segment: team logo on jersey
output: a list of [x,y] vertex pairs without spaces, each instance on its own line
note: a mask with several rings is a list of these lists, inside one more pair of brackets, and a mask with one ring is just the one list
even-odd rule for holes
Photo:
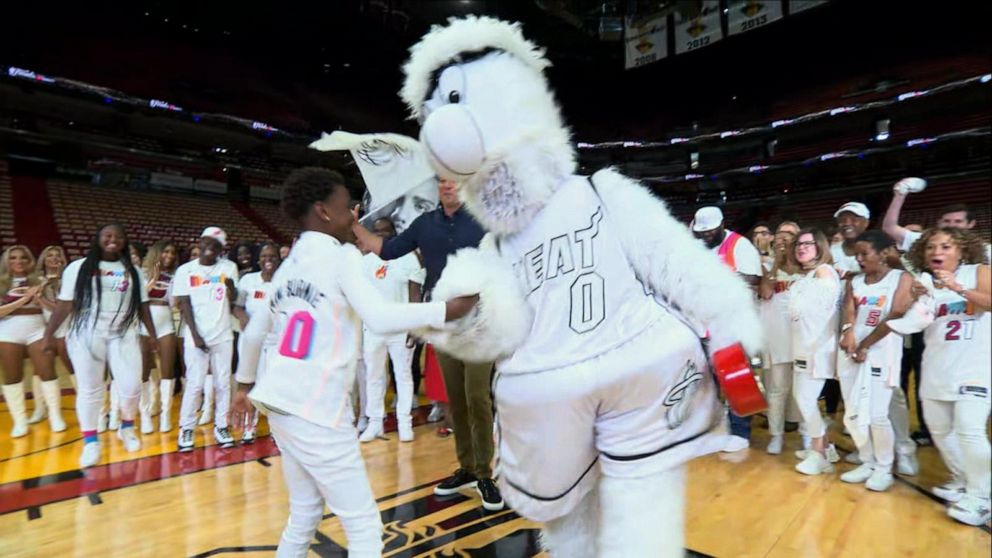
[[253,299],[259,300],[265,298],[265,291],[257,290],[256,289],[253,293]]
[[670,389],[662,403],[667,407],[666,416],[670,429],[677,429],[684,421],[688,406],[698,388],[703,376],[698,370],[694,362],[688,360],[680,378]]
[[190,275],[190,287],[198,287],[210,284],[226,284],[227,277],[225,273],[220,275],[208,276],[205,277],[197,275]]
[[860,297],[857,301],[857,306],[867,306],[871,307],[880,308],[884,307],[887,299],[887,297],[883,295],[884,296],[864,296]]
[[380,280],[386,278],[388,268],[388,264],[384,264],[378,268],[375,272],[375,278]]
[[969,302],[964,300],[942,304],[939,307],[935,316],[938,318],[948,315],[955,315],[959,314],[974,315],[974,306]]

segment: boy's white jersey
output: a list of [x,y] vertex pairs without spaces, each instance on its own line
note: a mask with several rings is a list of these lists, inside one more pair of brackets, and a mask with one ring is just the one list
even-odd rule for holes
[[237,373],[237,382],[255,383],[260,344],[269,332],[273,332],[275,343],[266,353],[265,372],[248,396],[268,411],[295,415],[321,426],[335,427],[342,421],[351,421],[349,392],[354,380],[355,367],[360,355],[362,322],[377,333],[395,333],[426,326],[441,327],[445,318],[445,303],[401,304],[387,302],[364,275],[361,254],[353,245],[343,245],[330,235],[314,232],[305,232],[273,277],[268,311],[254,312],[244,334],[246,338]]
[[[980,310],[957,293],[945,288],[933,290],[936,308],[934,321],[924,332],[925,347],[922,362],[921,397],[929,399],[948,401],[976,398],[989,400],[992,381],[992,319],[989,312]],[[977,273],[979,265],[961,265],[955,274],[956,281],[967,289],[975,289],[977,285]]]
[[635,275],[611,226],[611,220],[623,216],[606,216],[604,205],[587,178],[575,176],[564,183],[552,196],[531,223],[520,233],[500,238],[497,243],[500,256],[511,265],[535,316],[527,341],[511,356],[497,365],[502,374],[523,373],[553,369],[587,360],[621,345],[646,329],[665,312],[646,291]]
[[[882,279],[873,284],[866,284],[865,274],[859,274],[852,279],[851,284],[856,310],[856,315],[853,327],[855,339],[860,342],[864,339],[889,316],[901,277],[904,272],[900,270],[890,270]],[[899,385],[903,343],[902,337],[895,332],[891,332],[868,349],[867,361],[874,367],[881,367],[888,376],[887,380],[890,386],[894,387]]]

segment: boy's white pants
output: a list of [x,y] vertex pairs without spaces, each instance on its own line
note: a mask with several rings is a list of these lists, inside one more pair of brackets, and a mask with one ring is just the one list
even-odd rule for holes
[[348,541],[348,556],[352,558],[381,557],[383,527],[378,509],[368,480],[355,429],[351,425],[335,428],[320,426],[293,415],[285,415],[272,412],[268,414],[270,429],[281,452],[284,475],[289,494],[290,514],[276,553],[277,558],[306,557],[313,536],[322,519],[325,504],[340,520]]
[[397,419],[401,422],[410,420],[413,395],[412,362],[412,349],[406,346],[406,334],[383,336],[376,335],[366,331],[363,338],[363,361],[365,369],[365,387],[366,391],[364,413],[370,420],[381,420],[385,417],[384,402],[388,382],[387,365],[387,353],[392,362],[396,380],[397,400]]
[[108,365],[113,378],[113,388],[118,396],[122,420],[134,420],[137,413],[141,388],[142,358],[137,329],[135,328],[121,336],[107,337],[96,334],[70,335],[67,339],[67,351],[76,374],[77,388],[76,409],[81,431],[96,431],[105,392],[105,371]]
[[215,396],[215,407],[214,424],[216,428],[225,428],[228,424],[228,415],[231,398],[231,369],[233,350],[233,341],[229,340],[209,346],[206,352],[192,345],[188,346],[184,352],[184,359],[186,367],[186,378],[180,412],[180,429],[192,429],[196,427],[197,421],[196,412],[199,410],[204,389],[204,384],[208,371],[212,373]]

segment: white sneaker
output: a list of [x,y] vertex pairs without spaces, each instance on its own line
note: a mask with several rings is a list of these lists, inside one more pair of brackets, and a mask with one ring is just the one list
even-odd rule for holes
[[[826,458],[831,463],[837,463],[840,459],[838,452],[833,444],[829,444],[826,448]],[[803,450],[797,450],[794,455],[798,459],[803,460],[813,453],[818,453],[812,449],[805,449]]]
[[952,480],[942,485],[931,488],[931,493],[940,498],[950,503],[955,503],[961,501],[965,494],[965,488],[964,484],[956,480]]
[[773,435],[770,440],[766,450],[767,454],[777,455],[781,454],[783,449],[784,441],[784,435]]
[[101,447],[99,442],[88,442],[90,443],[85,443],[79,460],[80,468],[87,468],[96,465],[101,460]]
[[430,412],[427,418],[427,422],[433,423],[443,420],[444,416],[442,409],[438,403],[434,403]]
[[215,427],[213,431],[215,439],[218,444],[222,448],[231,448],[234,444],[234,440],[232,435],[231,435],[228,427]]
[[947,512],[950,517],[962,523],[974,526],[981,526],[992,520],[992,506],[989,499],[976,497],[971,495],[965,495],[961,500],[951,506]]
[[382,420],[370,420],[366,429],[362,433],[359,438],[359,441],[363,443],[367,443],[372,441],[379,437],[383,437],[384,432]]
[[834,468],[828,460],[818,452],[814,450],[810,450],[806,458],[794,467],[796,471],[806,475],[816,475],[833,472]]
[[254,428],[246,428],[243,433],[241,441],[245,444],[250,444],[254,443],[256,436],[256,432]]
[[398,437],[401,442],[412,442],[415,438],[412,426],[409,422],[402,422],[398,424]]
[[108,416],[102,413],[98,420],[97,429],[97,433],[101,433],[105,432],[108,428]]
[[134,430],[133,425],[132,427],[119,429],[116,436],[122,441],[127,452],[138,452],[141,448],[141,443]]
[[181,452],[187,452],[192,451],[195,447],[194,431],[191,429],[181,429],[179,435],[177,443],[178,451]]
[[749,440],[739,436],[731,435],[728,436],[724,446],[721,450],[723,452],[729,453],[741,451],[749,448]]
[[873,475],[874,467],[869,464],[862,464],[855,469],[845,472],[840,476],[840,480],[845,483],[858,484],[866,482]]
[[844,460],[847,463],[857,465],[863,464],[858,451],[854,451],[845,455]]
[[911,453],[901,454],[896,454],[896,471],[899,475],[912,476],[917,476],[919,473],[919,464],[915,452]]
[[874,470],[865,485],[868,490],[879,492],[887,491],[892,485],[894,481],[893,475],[890,470],[879,469]]

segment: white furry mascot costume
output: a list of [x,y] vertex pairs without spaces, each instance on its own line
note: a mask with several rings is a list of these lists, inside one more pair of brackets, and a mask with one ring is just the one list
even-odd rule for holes
[[497,411],[499,485],[508,503],[525,518],[545,522],[543,544],[553,557],[678,557],[683,553],[684,463],[697,456],[714,451],[722,444],[723,411],[699,336],[672,309],[711,332],[710,346],[715,349],[740,342],[751,355],[761,350],[761,326],[750,289],[669,214],[664,203],[636,182],[608,168],[589,177],[576,175],[575,153],[555,99],[541,71],[550,65],[543,52],[523,37],[519,26],[484,17],[467,17],[434,29],[412,48],[401,96],[422,124],[420,138],[437,173],[460,182],[460,196],[473,216],[490,232],[478,250],[464,250],[451,258],[433,295],[436,301],[471,292],[481,292],[478,310],[442,332],[424,333],[446,351],[469,361],[497,360],[494,394]]

